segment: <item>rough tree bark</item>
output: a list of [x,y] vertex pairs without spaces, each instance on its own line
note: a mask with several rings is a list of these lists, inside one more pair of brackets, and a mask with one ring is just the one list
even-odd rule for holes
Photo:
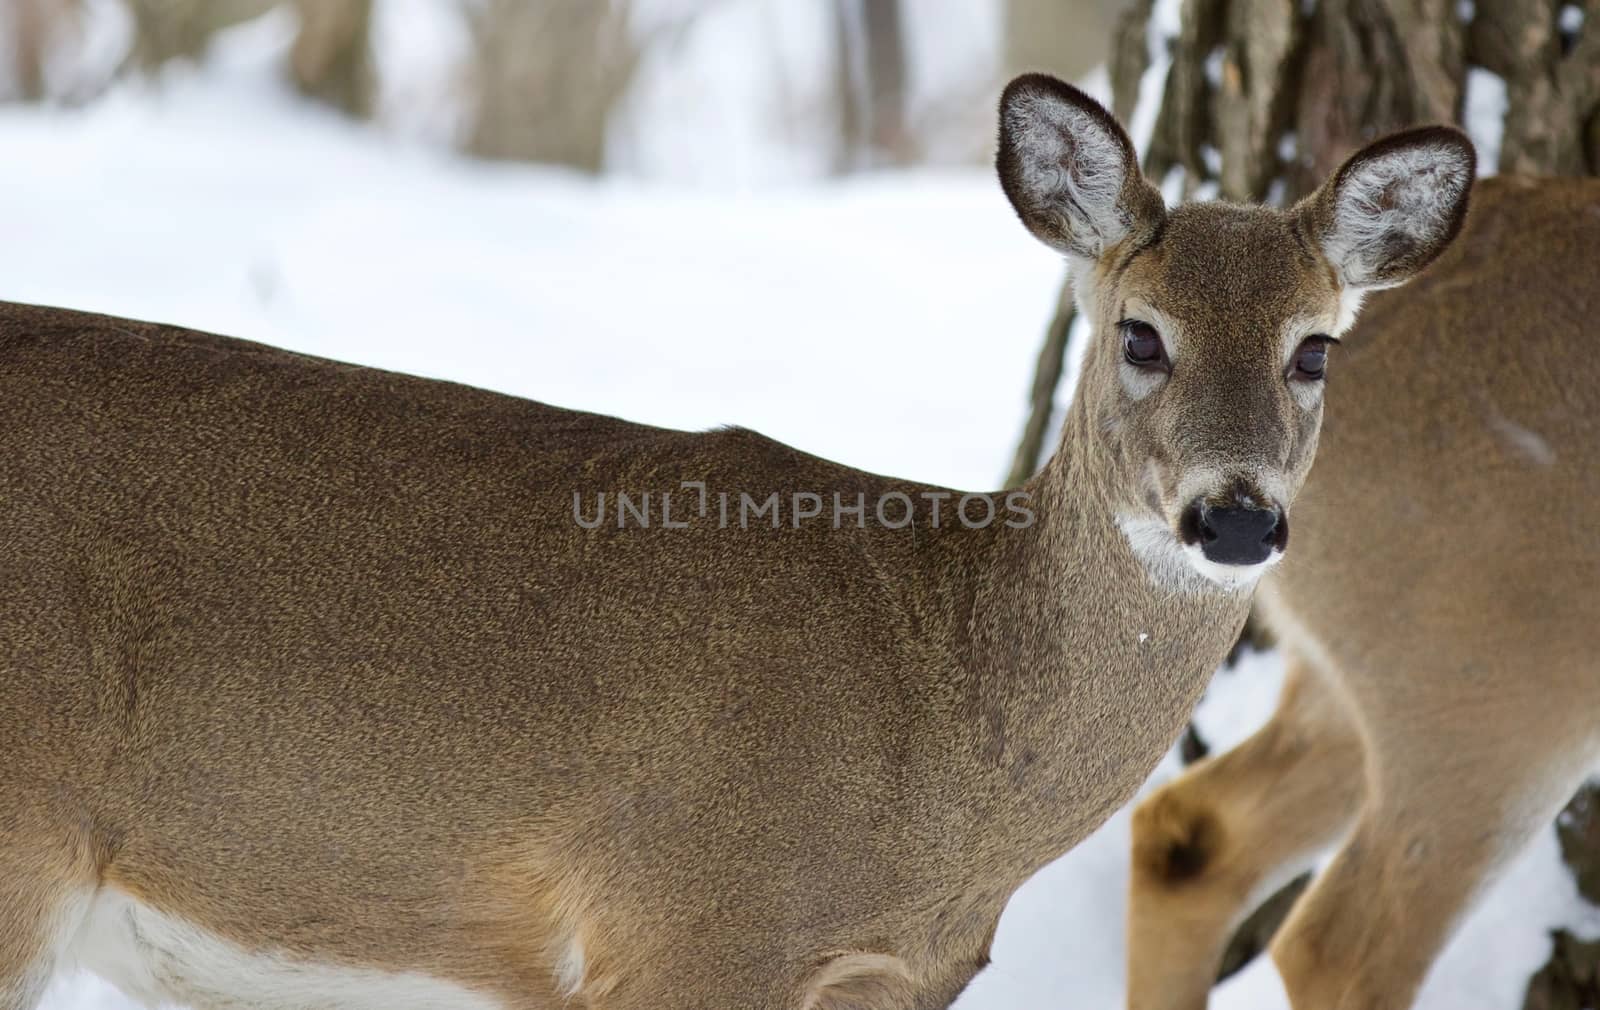
[[[1163,38],[1151,20],[1156,0],[1136,0],[1119,21],[1111,43],[1114,110],[1126,123],[1134,114],[1153,57],[1171,57],[1144,162],[1147,173],[1185,195],[1287,203],[1306,193],[1357,148],[1384,133],[1419,122],[1461,122],[1469,79],[1492,86],[1495,77],[1504,81],[1506,109],[1497,167],[1502,173],[1600,174],[1600,0],[1314,0],[1178,0],[1181,21],[1175,38]],[[1530,983],[1525,1010],[1561,1010],[1600,1006],[1600,947],[1557,932],[1550,962]],[[1565,858],[1590,902],[1600,902],[1600,789],[1583,788],[1557,822]],[[1241,927],[1221,965],[1224,974],[1238,969],[1265,946],[1304,885],[1304,878],[1273,897]],[[1047,403],[1060,371],[1061,342],[1052,323],[1036,375],[1034,403]],[[1043,448],[1029,421],[1012,475],[1025,476],[1039,464]],[[1191,726],[1185,750],[1190,756],[1204,753]]]
[[1047,329],[1045,341],[1038,358],[1030,398],[1029,412],[1019,444],[1005,481],[1005,487],[1018,487],[1035,472],[1044,453],[1053,415],[1054,396],[1061,379],[1070,332],[1076,314],[1070,282],[1064,282],[1058,297],[1057,308]]

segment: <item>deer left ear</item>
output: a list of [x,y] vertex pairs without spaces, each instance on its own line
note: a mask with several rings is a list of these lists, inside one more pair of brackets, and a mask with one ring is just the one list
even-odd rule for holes
[[1407,282],[1437,257],[1457,235],[1464,220],[1476,162],[1475,151],[1466,136],[1454,128],[1434,126],[1408,130],[1374,142],[1351,156],[1331,179],[1299,205],[1295,212],[1347,290],[1359,291],[1391,287]]
[[1041,241],[1070,257],[1093,262],[1124,241],[1142,242],[1158,231],[1166,213],[1160,194],[1143,178],[1133,144],[1114,117],[1093,99],[1068,84],[1043,74],[1026,74],[1012,81],[1002,94],[997,168],[1003,189],[1025,226]]

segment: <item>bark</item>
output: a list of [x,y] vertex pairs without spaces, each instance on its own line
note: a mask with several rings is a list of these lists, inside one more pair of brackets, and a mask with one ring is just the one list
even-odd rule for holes
[[1572,870],[1579,893],[1589,904],[1600,905],[1600,786],[1588,783],[1580,790],[1558,818],[1556,828],[1563,859]]
[[1149,64],[1149,45],[1146,39],[1154,0],[1134,0],[1117,19],[1112,40],[1110,74],[1113,97],[1112,110],[1119,120],[1125,124],[1131,122],[1138,97],[1140,81]]
[[1560,4],[1554,0],[1502,0],[1485,6],[1471,27],[1470,55],[1475,62],[1506,79],[1508,111],[1499,167],[1504,173],[1589,174],[1600,172],[1600,162],[1596,162],[1592,131],[1600,89],[1600,0],[1588,0],[1583,4],[1585,29],[1565,45],[1558,27]]
[[1591,1010],[1600,1004],[1600,941],[1583,941],[1563,929],[1552,933],[1552,954],[1548,962],[1531,978],[1524,1001],[1524,1010]]
[[[1303,41],[1304,31],[1295,0],[1237,0],[1227,8],[1219,77],[1214,92],[1217,145],[1221,159],[1221,194],[1232,200],[1259,200],[1265,197],[1279,166],[1277,147],[1289,124],[1292,107],[1285,97],[1293,93],[1295,57]],[[1259,87],[1258,81],[1270,81],[1273,87]]]
[[1065,354],[1072,324],[1076,314],[1070,284],[1063,284],[1055,313],[1047,329],[1045,340],[1037,361],[1024,430],[1004,485],[1009,488],[1019,486],[1037,471],[1044,458],[1054,410],[1054,398],[1064,367]]

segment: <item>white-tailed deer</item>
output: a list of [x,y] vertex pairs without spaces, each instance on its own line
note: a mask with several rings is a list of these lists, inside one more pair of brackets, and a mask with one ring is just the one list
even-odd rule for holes
[[1229,932],[1257,899],[1343,835],[1337,855],[1292,913],[1271,948],[1295,1010],[1404,1010],[1471,900],[1535,831],[1545,828],[1600,753],[1600,521],[1600,359],[1592,351],[1600,332],[1600,181],[1497,179],[1478,184],[1465,233],[1427,275],[1402,293],[1374,297],[1334,363],[1318,463],[1298,500],[1294,554],[1263,583],[1259,602],[1291,661],[1275,718],[1239,748],[1200,764],[1149,797],[1136,812],[1129,935],[1129,1003],[1136,1010],[1201,1010]]
[[850,470],[741,430],[682,434],[163,326],[16,305],[0,315],[0,1010],[30,1009],[53,966],[81,963],[137,997],[219,1008],[877,1010],[945,1007],[985,962],[995,923],[1011,891],[1125,803],[1168,747],[1247,614],[1254,580],[1284,549],[1290,503],[1310,464],[1322,412],[1322,360],[1364,288],[1397,283],[1433,258],[1456,233],[1474,168],[1470,145],[1450,129],[1409,132],[1358,154],[1316,198],[1294,211],[1212,204],[1165,209],[1115,120],[1070,86],[1036,75],[1015,81],[1002,99],[1000,179],[1030,231],[1071,258],[1096,338],[1056,458],[1007,505]]

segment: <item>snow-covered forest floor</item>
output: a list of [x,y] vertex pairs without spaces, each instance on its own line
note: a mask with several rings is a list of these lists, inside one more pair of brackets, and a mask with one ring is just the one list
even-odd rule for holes
[[[281,93],[273,38],[254,33],[227,42],[203,70],[170,74],[160,86],[125,85],[79,112],[11,107],[0,113],[0,296],[185,324],[357,362],[437,376],[662,425],[696,428],[738,422],[824,456],[868,469],[967,488],[996,487],[1019,430],[1037,342],[1052,306],[1062,267],[1022,231],[987,173],[866,175],[844,182],[776,186],[733,194],[612,180],[593,182],[549,170],[481,165],[319,112]],[[992,964],[957,1005],[967,1010],[1118,1007],[1122,1002],[1122,928],[1128,828],[1126,811],[1019,891],[1000,926]],[[1558,923],[1596,934],[1559,862],[1553,835],[1546,831],[1479,907],[1435,970],[1420,1005],[1428,1010],[1516,1010],[1525,980],[1547,954],[1545,929]],[[1275,656],[1255,656],[1219,676],[1199,716],[1203,735],[1219,749],[1239,740],[1269,713],[1282,670]],[[1287,1007],[1272,967],[1261,961],[1216,994],[1221,1010]],[[88,977],[68,977],[51,992],[47,1010],[127,1007],[121,997]],[[1155,774],[1159,781],[1177,772],[1175,756]]]

